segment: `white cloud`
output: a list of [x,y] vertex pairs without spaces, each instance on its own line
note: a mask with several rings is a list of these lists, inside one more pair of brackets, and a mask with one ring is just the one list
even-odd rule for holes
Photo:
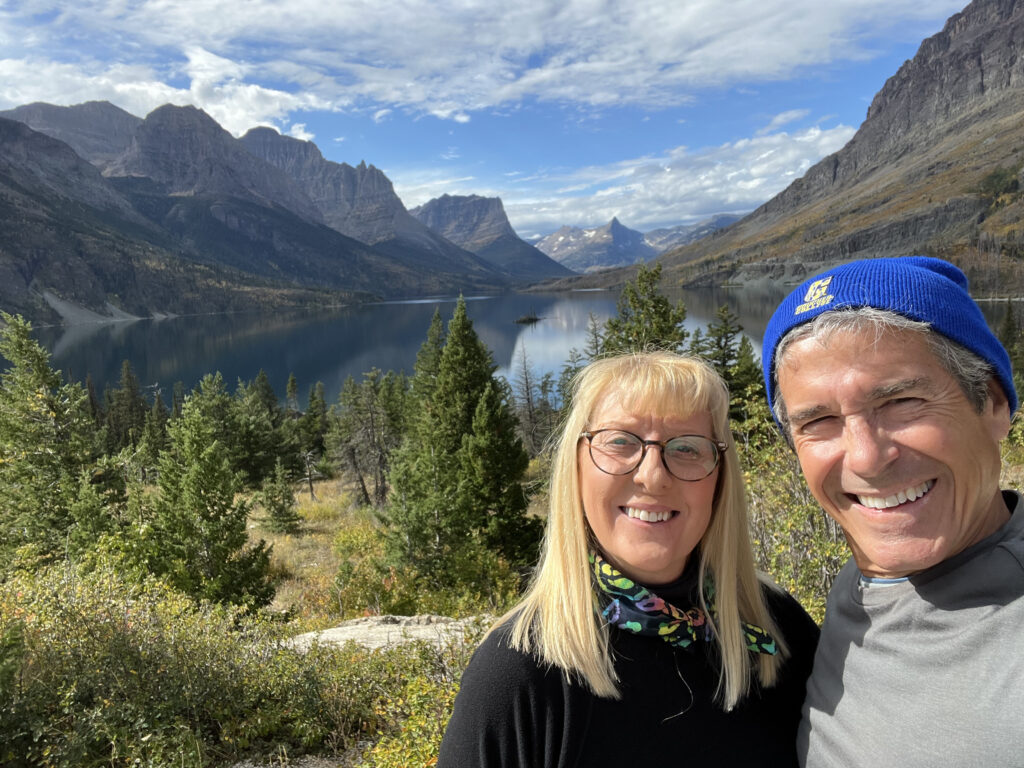
[[693,152],[681,146],[659,158],[644,157],[603,166],[593,166],[562,175],[536,177],[521,189],[514,187],[502,197],[511,222],[518,232],[549,232],[568,222],[583,227],[601,225],[616,217],[628,226],[641,230],[697,221],[719,212],[747,212],[766,201],[808,170],[819,159],[841,148],[855,134],[852,127],[840,125],[830,129],[813,127],[801,132],[762,135]]
[[[596,107],[629,104],[654,107],[687,103],[696,88],[782,79],[835,61],[870,59],[877,35],[913,40],[935,31],[936,20],[960,9],[964,0],[835,0],[826,4],[815,0],[690,0],[685,4],[648,0],[568,0],[559,4],[536,0],[505,4],[482,0],[386,0],[334,4],[305,0],[253,0],[233,5],[214,0],[80,0],[76,3],[24,2],[0,14],[0,34],[7,66],[20,66],[25,76],[15,87],[6,79],[0,96],[7,104],[22,103],[26,90],[54,103],[70,103],[66,83],[49,81],[47,71],[62,64],[84,70],[75,102],[123,89],[182,94],[226,124],[281,121],[293,111],[350,107],[405,110],[465,123],[474,111],[533,99]],[[60,11],[43,26],[36,19],[50,11]]]
[[767,126],[761,129],[757,134],[764,135],[771,133],[788,124],[805,118],[810,112],[808,109],[794,109],[785,111],[774,116]]
[[383,122],[393,111],[390,109],[379,109],[373,114],[373,118],[374,122],[379,123]]
[[316,135],[307,131],[305,123],[296,123],[291,126],[287,134],[294,138],[306,141],[313,141]]

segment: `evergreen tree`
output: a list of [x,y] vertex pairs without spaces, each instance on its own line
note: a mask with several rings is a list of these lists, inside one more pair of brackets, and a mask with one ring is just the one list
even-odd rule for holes
[[286,409],[291,414],[296,414],[299,412],[298,393],[298,386],[296,377],[294,373],[290,373],[286,386]]
[[106,411],[107,449],[109,453],[115,453],[124,448],[134,448],[141,438],[148,408],[141,391],[139,382],[128,360],[123,360],[118,387],[107,392],[108,407]]
[[255,607],[269,604],[274,591],[269,579],[269,550],[264,541],[249,546],[246,528],[248,504],[235,498],[241,487],[218,433],[223,428],[208,412],[222,387],[210,376],[204,394],[195,394],[185,401],[181,418],[171,422],[168,429],[170,448],[160,457],[157,495],[153,502],[153,523],[147,542],[147,559],[150,570],[165,576],[173,586],[194,597]]
[[435,308],[428,330],[426,339],[419,349],[413,368],[414,372],[411,382],[411,402],[416,409],[415,415],[426,415],[420,408],[431,407],[440,369],[441,357],[445,341],[444,328],[439,309]]
[[676,351],[682,350],[689,333],[685,330],[686,308],[680,301],[673,306],[668,299],[659,293],[662,265],[659,263],[652,267],[640,265],[635,279],[626,284],[617,303],[617,316],[606,321],[601,352],[606,354],[657,349]]
[[230,402],[230,444],[234,467],[244,473],[246,485],[256,487],[273,472],[275,463],[281,455],[281,436],[279,428],[281,417],[280,408],[264,373],[261,382],[260,377],[248,384],[239,381],[234,398]]
[[[395,458],[390,477],[393,491],[388,520],[399,556],[439,587],[457,581],[460,575],[452,572],[452,566],[467,549],[478,545],[488,528],[489,511],[514,508],[507,502],[516,492],[507,489],[505,502],[487,497],[471,502],[470,479],[465,476],[472,464],[462,450],[464,437],[474,435],[474,421],[479,425],[490,419],[515,419],[510,414],[477,414],[478,408],[497,408],[492,356],[476,335],[466,313],[465,302],[460,298],[449,326],[438,363],[435,386],[416,385],[420,370],[432,370],[428,364],[417,370],[412,383],[414,409],[418,415]],[[489,447],[482,463],[501,453],[526,456],[514,431],[499,429],[493,438],[501,447]],[[434,323],[418,361],[429,360],[438,340]],[[521,469],[504,477],[509,489],[521,483]],[[493,484],[489,468],[478,482]],[[427,400],[416,400],[416,393],[427,393]]]
[[728,383],[731,370],[737,361],[738,343],[742,329],[737,316],[725,305],[721,305],[717,310],[714,321],[708,324],[706,335],[701,335],[698,342],[691,341],[691,353],[704,358]]
[[171,418],[180,418],[185,398],[184,384],[180,381],[176,381],[172,388]]
[[10,563],[13,552],[21,546],[32,545],[40,555],[54,555],[66,546],[66,535],[75,520],[70,507],[76,502],[81,478],[88,471],[96,457],[94,446],[94,421],[89,409],[87,394],[79,384],[62,382],[61,376],[50,367],[48,354],[31,336],[31,325],[22,318],[0,313],[6,326],[0,333],[0,353],[9,365],[0,377],[0,542],[0,562]]
[[318,380],[310,392],[308,406],[300,421],[300,429],[301,439],[300,450],[318,457],[324,456],[325,450],[324,440],[327,430],[327,407],[323,382]]
[[445,341],[438,368],[436,389],[432,399],[435,412],[434,430],[431,439],[431,444],[449,457],[459,449],[463,435],[470,433],[477,404],[496,368],[490,352],[477,336],[468,317],[464,299],[460,297],[448,326]]
[[407,409],[408,383],[404,375],[391,372],[384,374],[375,368],[364,375],[363,381],[358,385],[351,376],[346,379],[339,395],[339,401],[329,419],[329,428],[326,440],[328,453],[340,466],[345,466],[359,487],[362,503],[383,506],[387,498],[388,484],[387,480],[392,457],[404,437]]
[[171,415],[158,392],[146,416],[141,438],[139,442],[134,461],[139,470],[140,479],[145,482],[151,473],[158,465],[160,454],[167,448],[167,425]]
[[293,489],[286,470],[280,458],[275,465],[274,471],[263,483],[259,498],[265,513],[262,523],[268,530],[279,533],[296,533],[299,529],[301,518],[297,511]]
[[509,392],[500,382],[492,381],[487,384],[475,410],[471,432],[464,436],[458,456],[460,471],[455,515],[461,519],[458,526],[470,530],[479,530],[487,548],[501,555],[511,564],[525,566],[535,562],[542,529],[540,520],[527,515],[527,497],[520,482],[529,464],[529,458],[517,434],[517,423],[509,404]]

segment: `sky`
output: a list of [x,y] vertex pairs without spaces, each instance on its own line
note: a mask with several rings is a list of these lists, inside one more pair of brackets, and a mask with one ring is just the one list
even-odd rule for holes
[[513,228],[527,240],[564,226],[596,227],[612,219],[640,231],[701,221],[718,213],[748,213],[851,139],[878,90],[967,0],[515,0],[233,0],[0,0],[0,110],[39,101],[62,105],[105,99],[140,117],[166,103],[199,106],[237,137],[259,124],[316,144],[328,161],[373,164],[385,173],[408,209],[444,194],[501,197]]

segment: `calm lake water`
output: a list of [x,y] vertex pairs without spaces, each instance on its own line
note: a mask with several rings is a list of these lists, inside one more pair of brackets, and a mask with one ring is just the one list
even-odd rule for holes
[[[38,329],[35,335],[52,356],[52,365],[80,382],[90,373],[98,393],[117,384],[123,359],[128,359],[143,386],[161,390],[168,401],[174,382],[181,381],[189,392],[205,374],[219,370],[232,392],[238,380],[252,380],[263,368],[281,399],[290,373],[296,374],[302,404],[316,381],[324,382],[328,403],[334,402],[347,375],[358,379],[372,368],[410,372],[436,307],[446,323],[454,312],[455,297],[319,310],[298,310],[271,314],[241,313]],[[507,294],[490,297],[466,297],[468,314],[478,335],[491,349],[499,374],[512,379],[524,349],[534,373],[559,372],[571,349],[584,349],[589,315],[603,322],[616,313],[617,294],[601,290],[553,294]],[[780,285],[777,290],[748,291],[719,289],[675,294],[686,306],[690,330],[707,326],[722,303],[730,306],[758,351],[768,316],[790,287]],[[543,319],[532,325],[515,324],[516,318],[532,312]]]

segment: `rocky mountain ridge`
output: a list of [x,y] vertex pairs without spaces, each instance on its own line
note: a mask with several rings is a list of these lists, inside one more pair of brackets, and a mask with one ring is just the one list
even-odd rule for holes
[[391,181],[378,169],[362,161],[357,167],[325,160],[315,144],[284,136],[269,128],[255,128],[246,133],[240,140],[251,154],[266,161],[293,179],[309,194],[324,222],[335,230],[396,257],[417,268],[450,272],[493,276],[494,266],[429,229],[409,213],[395,192]]
[[522,279],[573,275],[571,270],[557,263],[535,247],[519,238],[511,226],[500,198],[488,198],[476,195],[454,196],[445,194],[411,210],[410,214],[426,226],[451,241],[496,265],[512,277]]
[[543,238],[536,244],[537,248],[561,264],[578,272],[584,272],[647,261],[659,253],[646,242],[643,233],[624,226],[614,217],[608,224],[601,227],[586,229],[565,225],[555,232]]
[[[991,173],[1005,171],[1020,176],[1024,160],[1024,2],[1020,0],[976,0],[948,20],[942,31],[924,41],[915,56],[900,67],[873,99],[864,122],[846,146],[816,164],[801,178],[739,222],[707,238],[664,254],[665,274],[676,283],[715,282],[769,276],[795,264],[805,265],[793,277],[853,258],[928,253],[961,260],[961,266],[983,278],[988,258],[1018,247],[1017,223],[1024,214],[1020,201],[1004,200],[998,217],[992,217],[994,201],[979,191]],[[1017,291],[1024,290],[1020,274],[1003,273]]]

